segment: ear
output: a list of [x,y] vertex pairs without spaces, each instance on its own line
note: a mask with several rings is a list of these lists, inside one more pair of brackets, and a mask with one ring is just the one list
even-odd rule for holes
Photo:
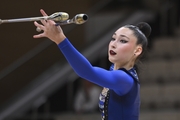
[[137,45],[135,51],[134,50],[134,55],[139,56],[142,52],[142,46],[141,45]]

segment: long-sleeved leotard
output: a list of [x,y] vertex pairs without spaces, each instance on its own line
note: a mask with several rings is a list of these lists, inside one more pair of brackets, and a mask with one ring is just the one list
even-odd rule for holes
[[116,94],[122,95],[126,94],[131,88],[133,84],[134,81],[132,77],[127,74],[123,71],[117,70],[111,71],[107,70],[97,67],[92,66],[86,58],[73,47],[70,43],[68,39],[65,39],[63,42],[58,45],[60,49],[74,70],[79,76],[96,84],[100,85],[100,86],[109,88],[114,90],[118,93]]
[[[138,120],[139,108],[140,103],[139,96],[139,85],[138,81],[136,77],[135,78],[136,74],[133,69],[129,71],[125,70],[126,69],[112,70],[108,70],[101,68],[93,66],[90,63],[81,53],[77,51],[67,38],[59,44],[58,45],[59,48],[75,72],[81,77],[100,86],[104,87],[109,89],[108,90],[110,95],[107,99],[110,101],[107,103],[108,107],[102,109],[107,109],[107,110],[106,114],[109,116],[104,119],[111,120]],[[105,104],[105,101],[102,103]]]

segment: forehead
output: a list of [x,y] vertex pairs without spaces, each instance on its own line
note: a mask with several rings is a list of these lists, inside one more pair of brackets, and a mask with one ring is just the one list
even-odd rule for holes
[[125,27],[122,27],[118,29],[114,34],[117,38],[121,37],[125,37],[129,39],[130,40],[137,40],[137,38],[134,34],[133,30],[130,29]]
[[122,35],[132,36],[133,35],[134,37],[133,32],[131,29],[124,27],[119,28],[116,32],[115,31],[116,35],[119,35],[117,36],[124,34]]
[[122,27],[118,29],[115,33],[117,36],[124,35],[128,37],[133,37],[134,35],[132,30],[128,28],[124,27]]

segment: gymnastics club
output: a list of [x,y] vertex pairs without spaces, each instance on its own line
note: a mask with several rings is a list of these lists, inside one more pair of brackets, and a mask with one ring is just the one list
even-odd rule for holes
[[37,17],[23,18],[14,19],[10,19],[2,20],[0,18],[0,24],[4,23],[8,23],[23,22],[38,21],[43,20],[53,20],[57,22],[61,22],[66,21],[69,17],[69,15],[67,13],[63,12],[57,12],[49,16]]
[[[62,25],[75,24],[81,24],[85,23],[88,19],[88,15],[86,14],[78,14],[76,15],[71,19],[66,20],[61,22],[61,21],[56,23],[55,25],[58,26],[58,25]],[[36,31],[40,32],[42,30],[38,27],[37,26]]]

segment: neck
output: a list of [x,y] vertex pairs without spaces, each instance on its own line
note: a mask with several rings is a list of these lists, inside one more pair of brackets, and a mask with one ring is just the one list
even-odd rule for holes
[[134,66],[134,61],[133,63],[129,63],[121,65],[120,64],[116,64],[115,62],[114,66],[114,70],[118,70],[120,68],[126,68],[124,69],[129,70],[133,68]]

